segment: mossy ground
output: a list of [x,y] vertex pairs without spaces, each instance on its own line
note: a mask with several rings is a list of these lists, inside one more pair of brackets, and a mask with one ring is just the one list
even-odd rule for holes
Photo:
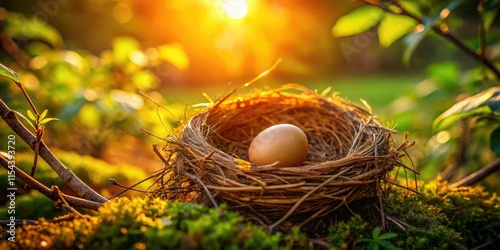
[[[295,227],[288,233],[277,232],[270,234],[264,229],[245,221],[242,216],[223,207],[219,210],[189,203],[171,202],[147,198],[118,198],[104,205],[99,211],[99,215],[86,215],[79,217],[59,217],[50,222],[42,218],[35,224],[18,226],[16,232],[16,243],[12,243],[5,239],[0,241],[0,249],[18,248],[99,249],[313,249],[314,245],[305,234]],[[384,205],[385,211],[392,219],[405,223],[404,229],[389,220],[385,231],[397,233],[396,237],[385,240],[400,248],[407,249],[470,249],[486,243],[489,249],[500,249],[500,200],[494,195],[489,194],[481,187],[451,188],[444,183],[433,182],[422,186],[419,194],[410,193],[401,189],[393,189],[386,194]],[[371,215],[359,215],[337,220],[330,225],[329,235],[324,240],[329,242],[332,249],[366,249],[372,240],[372,230],[381,223],[372,219],[378,217]]]

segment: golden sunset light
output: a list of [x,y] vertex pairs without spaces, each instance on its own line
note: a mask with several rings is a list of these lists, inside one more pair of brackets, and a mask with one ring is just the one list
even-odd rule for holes
[[226,15],[233,19],[241,19],[245,17],[248,12],[248,6],[245,0],[223,0],[222,4]]

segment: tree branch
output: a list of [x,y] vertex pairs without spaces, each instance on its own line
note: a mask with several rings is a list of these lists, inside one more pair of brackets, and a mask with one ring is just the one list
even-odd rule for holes
[[[465,53],[481,63],[493,72],[497,79],[500,79],[500,72],[490,60],[488,60],[484,54],[478,54],[450,32],[442,30],[439,25],[435,25],[431,27],[435,33],[441,36],[449,41]],[[367,0],[359,0],[362,2],[369,5],[375,6],[387,12],[394,14],[407,16],[415,20],[420,24],[424,24],[422,18],[414,15],[401,6],[398,1],[394,0],[389,0],[390,3],[393,4],[400,9],[401,13],[399,13],[378,2],[373,4],[373,1]]]
[[499,170],[500,170],[500,158],[499,158],[494,161],[488,165],[475,172],[460,180],[450,185],[452,187],[470,186],[475,184],[479,182],[491,174]]
[[[39,156],[58,174],[61,179],[65,183],[82,198],[100,203],[103,203],[109,200],[99,194],[78,178],[72,171],[62,164],[59,160],[50,150],[42,140],[39,146]],[[27,129],[19,120],[13,111],[0,99],[0,116],[15,133],[30,146],[31,150],[35,150],[36,142],[36,136]]]
[[8,161],[3,154],[0,157],[0,163],[3,167],[9,171],[14,171],[14,175],[33,188],[46,196],[52,200],[56,202],[62,198],[71,206],[85,208],[95,210],[97,211],[98,208],[104,204],[101,202],[97,202],[76,197],[64,194],[60,191],[58,192],[47,187],[43,184],[39,182],[15,166],[9,165]]

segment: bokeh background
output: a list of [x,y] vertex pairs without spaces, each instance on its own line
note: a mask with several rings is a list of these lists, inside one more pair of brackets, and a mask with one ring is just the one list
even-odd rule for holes
[[[433,130],[431,122],[459,99],[485,88],[487,84],[465,84],[477,69],[477,63],[441,38],[432,35],[423,41],[408,64],[402,63],[403,43],[396,43],[385,49],[378,44],[376,28],[355,36],[339,38],[333,36],[331,30],[336,20],[361,4],[355,1],[215,0],[80,0],[3,0],[0,4],[0,62],[18,72],[22,82],[40,110],[48,109],[48,115],[60,119],[47,125],[45,139],[50,146],[65,152],[73,152],[98,159],[121,168],[123,163],[141,169],[147,174],[162,167],[150,145],[163,142],[155,137],[165,137],[198,108],[195,104],[212,101],[249,81],[279,62],[273,70],[246,90],[264,89],[292,82],[320,91],[330,87],[342,97],[362,106],[361,98],[366,100],[381,121],[399,131],[396,139],[400,141],[404,131],[410,132],[410,139],[417,142],[409,152],[414,165],[421,173],[419,180],[428,181],[443,173],[453,182],[491,162],[496,156],[486,145],[489,137],[481,134],[465,139],[463,129],[457,128],[438,132]],[[453,32],[470,43],[477,32],[475,3],[465,3],[454,13],[461,22]],[[4,79],[0,79],[0,97],[11,107],[23,113],[28,107],[18,88]],[[492,190],[496,190],[497,174],[482,183]],[[7,125],[0,123],[1,133],[4,137],[11,133]],[[493,23],[491,30],[498,31],[498,23]]]

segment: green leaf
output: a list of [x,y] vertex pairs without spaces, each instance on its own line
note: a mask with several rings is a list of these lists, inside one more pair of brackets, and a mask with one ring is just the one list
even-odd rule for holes
[[36,129],[32,122],[26,117],[21,113],[17,111],[14,111],[16,114],[17,115],[19,116],[28,122],[29,126],[30,125],[35,131]]
[[373,6],[364,6],[354,10],[347,14],[339,18],[334,25],[331,31],[332,35],[336,37],[341,37],[354,35],[362,33],[372,28],[379,23],[383,13],[383,10],[377,7]]
[[434,122],[433,126],[437,131],[441,130],[446,129],[450,127],[458,121],[468,117],[482,115],[500,115],[500,86],[496,86],[488,89],[480,93],[470,97],[464,99],[454,105],[446,111],[439,116]]
[[496,155],[498,157],[500,157],[500,127],[498,127],[491,133],[490,138],[490,146],[493,151]]
[[17,73],[13,70],[7,67],[0,63],[0,76],[6,77],[7,78],[17,83],[19,82],[19,78]]
[[495,20],[497,16],[498,12],[498,9],[493,9],[495,10],[491,10],[483,12],[482,11],[484,26],[485,30],[488,31]]
[[378,243],[374,241],[373,241],[369,243],[367,247],[367,249],[372,250],[378,250],[380,247]]
[[[440,15],[441,11],[439,13],[433,16],[423,16],[422,19],[423,30],[417,30],[416,32],[412,33],[406,37],[405,42],[406,46],[403,55],[403,62],[408,66],[412,55],[417,47],[423,39],[429,32],[436,23],[441,19]],[[464,1],[462,0],[454,0],[449,3],[443,10],[447,9],[450,13]]]
[[31,110],[27,110],[27,114],[29,118],[33,121],[36,121],[37,120],[35,116],[32,112]]
[[377,241],[379,245],[383,247],[385,249],[392,246],[392,244],[390,242],[386,241]]
[[62,48],[64,45],[63,39],[57,29],[50,25],[45,21],[40,18],[27,18],[23,15],[17,13],[9,12],[5,21],[5,27],[4,31],[7,36],[21,39],[40,40],[45,42],[51,45],[56,48]]
[[409,13],[414,16],[419,17],[423,16],[422,15],[420,8],[420,6],[418,2],[414,0],[408,0],[404,1],[400,1],[399,3],[401,6],[403,8]]
[[397,236],[397,234],[392,232],[387,232],[389,233],[385,233],[379,236],[378,238],[379,240],[383,240],[393,238]]
[[39,119],[42,120],[44,119],[48,111],[49,110],[45,109],[40,116]]
[[47,118],[42,120],[41,120],[39,124],[42,125],[47,123],[51,121],[57,121],[60,119],[56,118]]
[[383,47],[388,47],[405,35],[410,31],[416,27],[417,21],[407,16],[386,13],[384,17],[380,23],[378,30],[379,43]]
[[372,238],[374,239],[378,239],[380,232],[380,227],[375,227],[372,232]]
[[83,105],[88,102],[84,97],[80,97],[69,103],[64,106],[61,111],[59,115],[59,116],[63,122],[68,122],[74,119],[78,114]]
[[432,28],[432,27],[439,18],[439,16],[434,16],[436,17],[423,17],[423,30],[418,30],[406,36],[405,41],[404,41],[406,46],[405,47],[403,54],[403,60],[404,64],[409,65],[409,62],[413,54],[417,47],[423,39],[429,32]]

